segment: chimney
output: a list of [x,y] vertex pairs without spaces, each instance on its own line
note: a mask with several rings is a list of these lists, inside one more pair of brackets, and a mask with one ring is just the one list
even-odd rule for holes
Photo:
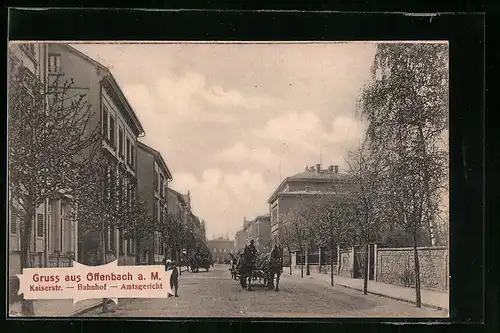
[[332,165],[330,165],[328,169],[329,172],[332,173],[334,172],[334,166]]
[[334,168],[336,175],[338,172],[338,165],[335,165]]
[[320,169],[321,165],[320,164],[316,164],[316,173],[320,173]]

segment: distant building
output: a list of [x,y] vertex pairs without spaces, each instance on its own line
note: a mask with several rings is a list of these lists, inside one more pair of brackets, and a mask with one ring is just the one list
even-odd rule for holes
[[243,229],[246,233],[246,239],[245,243],[248,245],[252,239],[253,241],[254,239],[254,243],[258,235],[257,230],[257,226],[255,222],[255,220],[246,220],[246,218],[244,218],[244,225]]
[[232,259],[230,254],[233,250],[234,242],[226,238],[220,237],[219,238],[207,241],[207,245],[212,255],[212,259],[214,263],[219,263],[221,264],[226,263],[230,263],[231,259]]
[[[339,172],[338,166],[331,166],[325,170],[321,169],[321,165],[317,164],[316,166],[306,167],[305,171],[286,178],[276,189],[269,199],[268,202],[270,210],[271,226],[271,239],[273,244],[283,245],[280,239],[280,224],[284,216],[288,213],[304,206],[310,205],[321,197],[329,195],[334,196],[341,195],[349,192],[352,188],[353,184],[350,175],[346,173]],[[284,258],[284,264],[287,264],[289,258]],[[287,251],[284,251],[284,257],[287,257]]]
[[[155,222],[163,220],[167,212],[168,182],[172,180],[172,175],[160,152],[139,141],[137,143],[137,165],[139,199],[147,203],[149,211]],[[141,243],[140,263],[146,263],[151,264],[162,261],[164,248],[163,243],[159,234],[156,232]]]
[[237,231],[235,235],[234,246],[234,250],[233,248],[234,253],[237,253],[243,250],[246,244],[247,238],[247,234],[245,230],[244,229]]
[[269,215],[260,216],[256,217],[255,222],[254,221],[257,234],[257,237],[254,239],[256,248],[259,253],[268,252],[272,249],[271,230],[271,223]]

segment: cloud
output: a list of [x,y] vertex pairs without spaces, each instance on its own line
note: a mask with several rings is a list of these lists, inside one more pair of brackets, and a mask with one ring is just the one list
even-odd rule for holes
[[244,107],[250,109],[257,109],[268,106],[272,105],[274,100],[268,97],[246,97],[240,92],[236,90],[229,90],[225,91],[222,87],[218,86],[212,86],[205,92],[203,96],[205,100],[213,104],[226,107],[232,107],[239,106]]
[[254,131],[254,134],[261,138],[271,141],[278,141],[291,148],[297,148],[313,152],[316,152],[322,146],[329,146],[334,145],[345,148],[359,141],[363,134],[364,128],[363,124],[347,116],[340,116],[334,119],[329,127],[325,128],[320,118],[313,112],[307,111],[305,112],[290,112],[286,114],[269,119],[263,129]]
[[272,150],[268,147],[248,147],[245,143],[241,142],[237,142],[231,147],[217,154],[221,160],[231,162],[244,162],[248,160],[269,168],[274,169],[278,167],[280,162],[280,157],[272,152]]
[[210,168],[205,170],[199,178],[190,173],[175,173],[172,187],[181,192],[185,193],[189,190],[192,196],[192,206],[194,211],[200,218],[205,219],[210,227],[211,232],[223,235],[227,232],[232,235],[241,227],[243,216],[252,217],[260,214],[264,214],[268,212],[267,198],[271,193],[272,188],[274,184],[270,184],[266,183],[261,173],[251,171],[247,169],[237,170],[235,172],[225,173],[216,168]]

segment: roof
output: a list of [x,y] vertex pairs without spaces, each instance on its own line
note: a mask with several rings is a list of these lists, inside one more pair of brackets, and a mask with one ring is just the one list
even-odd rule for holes
[[[319,182],[323,183],[328,182],[338,182],[349,181],[351,178],[348,173],[340,172],[335,173],[321,170],[319,173],[314,171],[304,171],[288,177],[283,180],[273,193],[268,200],[269,205],[275,199],[280,191],[287,183],[307,181],[312,182]],[[286,192],[289,193],[295,193],[293,192]]]
[[123,103],[128,112],[128,114],[139,131],[139,135],[140,134],[145,132],[143,127],[129,102],[128,101],[119,85],[109,69],[104,65],[68,44],[56,44],[65,47],[71,52],[79,56],[88,62],[93,64],[103,70],[106,74],[104,79],[109,81],[113,89],[117,92],[121,102]]
[[173,179],[172,175],[169,169],[160,152],[145,144],[143,142],[137,141],[138,147],[139,148],[144,150],[152,155],[156,158],[160,165],[164,170],[163,170],[166,174],[169,180]]
[[270,219],[270,215],[268,214],[264,214],[266,215],[260,215],[255,218],[255,221],[262,220]]
[[186,204],[186,201],[184,200],[184,196],[178,192],[173,189],[169,187],[168,190],[169,191],[173,193],[182,203]]

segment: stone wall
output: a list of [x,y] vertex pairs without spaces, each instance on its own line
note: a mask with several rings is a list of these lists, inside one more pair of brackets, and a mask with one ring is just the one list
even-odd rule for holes
[[[384,248],[377,249],[376,274],[376,280],[380,282],[410,287],[414,287],[415,283],[414,272],[414,261],[413,248]],[[437,290],[448,290],[449,284],[448,247],[420,247],[418,252],[420,267],[420,275],[421,287],[424,289]]]

